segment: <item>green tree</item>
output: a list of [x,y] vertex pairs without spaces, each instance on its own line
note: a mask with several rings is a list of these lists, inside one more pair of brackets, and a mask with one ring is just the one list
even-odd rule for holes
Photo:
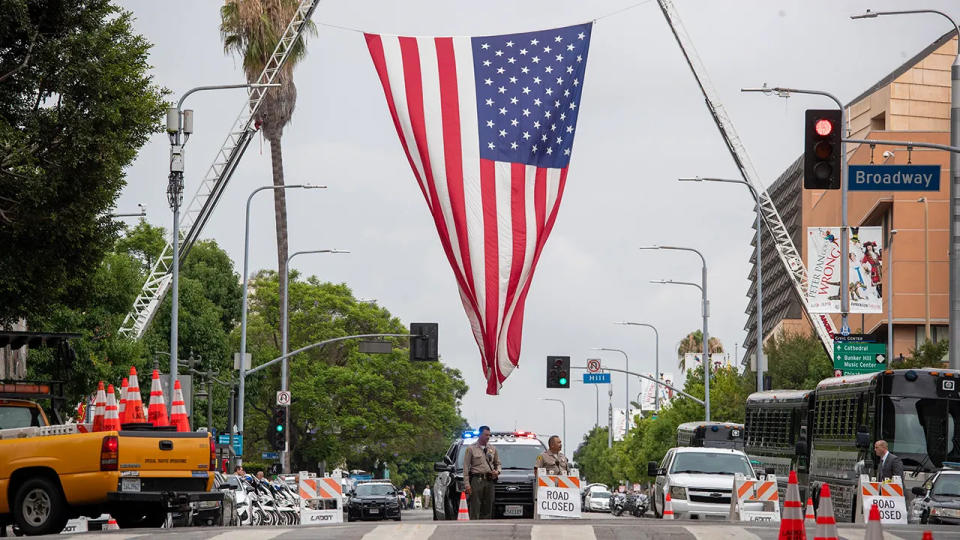
[[[703,334],[701,330],[695,330],[683,338],[678,347],[678,367],[682,373],[688,368],[685,364],[686,354],[690,353],[702,355],[703,345]],[[715,337],[710,337],[709,342],[709,349],[711,354],[724,352],[723,346],[721,341]]]
[[[299,5],[298,0],[275,0],[267,2],[260,0],[227,0],[221,10],[221,33],[225,52],[234,53],[242,58],[242,65],[248,81],[252,83],[257,81]],[[273,182],[274,186],[284,186],[284,175],[281,139],[284,127],[290,122],[295,107],[297,92],[293,80],[293,69],[306,54],[305,37],[302,33],[300,38],[293,44],[286,60],[274,81],[282,86],[268,90],[255,119],[270,144]],[[283,294],[283,282],[286,278],[288,250],[288,238],[285,193],[284,189],[273,189],[278,257],[279,283]],[[307,20],[308,29],[313,31],[312,21]],[[281,323],[286,314],[280,314]]]
[[772,388],[791,389],[812,389],[822,380],[833,376],[833,364],[823,348],[822,342],[812,333],[806,334],[788,332],[775,335],[766,342],[764,350],[768,363],[768,372],[772,379]]
[[937,342],[927,340],[916,349],[910,349],[910,356],[905,358],[902,362],[898,361],[894,361],[891,366],[897,369],[933,367],[938,368],[943,368],[948,361],[949,341],[944,339]]
[[107,215],[126,182],[124,170],[151,134],[159,130],[165,92],[152,83],[147,58],[150,45],[132,30],[131,15],[106,0],[1,0],[0,5],[0,139],[0,243],[5,251],[0,263],[0,325],[24,316],[31,325],[40,316],[55,321],[50,312],[56,305],[73,306],[89,305],[98,292],[94,281],[106,252],[111,249],[120,226]]
[[574,453],[573,458],[578,465],[581,474],[586,481],[603,483],[609,486],[615,485],[617,480],[614,470],[616,455],[613,449],[608,448],[608,427],[596,427],[585,435],[583,440]]

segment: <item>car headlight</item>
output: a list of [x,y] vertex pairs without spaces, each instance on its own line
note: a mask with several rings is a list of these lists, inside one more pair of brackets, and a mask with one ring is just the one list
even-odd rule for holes
[[669,492],[672,499],[686,500],[687,496],[686,488],[679,486],[671,486]]
[[960,509],[945,508],[939,507],[931,507],[930,512],[930,516],[935,516],[955,518],[960,518]]

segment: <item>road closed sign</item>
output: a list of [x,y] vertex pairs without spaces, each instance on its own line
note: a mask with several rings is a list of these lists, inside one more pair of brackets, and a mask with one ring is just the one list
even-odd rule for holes
[[862,517],[868,515],[873,504],[877,504],[882,524],[907,524],[907,510],[905,501],[903,484],[900,477],[894,477],[890,482],[872,482],[867,475],[861,475],[860,482],[860,489],[862,506],[858,510],[859,517],[858,521],[863,522]]
[[571,475],[547,475],[545,469],[539,469],[536,510],[539,517],[545,519],[579,519],[581,515],[580,482],[578,472]]

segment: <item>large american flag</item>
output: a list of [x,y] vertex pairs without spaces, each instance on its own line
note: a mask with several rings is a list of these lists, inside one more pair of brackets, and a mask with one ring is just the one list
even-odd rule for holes
[[446,255],[455,274],[460,295],[481,353],[488,394],[498,394],[504,380],[519,363],[524,305],[536,264],[557,216],[567,175],[579,111],[592,23],[563,28],[507,35],[476,37],[411,37],[365,34],[367,44],[385,93],[388,107],[409,162],[432,214]]

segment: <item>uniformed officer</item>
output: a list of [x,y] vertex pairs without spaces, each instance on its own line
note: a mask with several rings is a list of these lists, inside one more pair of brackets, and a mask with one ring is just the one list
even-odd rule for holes
[[479,429],[479,436],[476,443],[467,446],[464,457],[464,472],[465,492],[468,498],[468,506],[470,519],[493,519],[494,485],[501,471],[501,465],[499,456],[495,448],[488,444],[490,437],[490,428],[482,425]]
[[552,475],[565,475],[569,474],[569,463],[565,455],[561,452],[562,442],[559,436],[553,435],[548,440],[548,450],[540,454],[537,458],[534,466],[536,474],[539,474],[539,468],[545,469],[547,474]]

